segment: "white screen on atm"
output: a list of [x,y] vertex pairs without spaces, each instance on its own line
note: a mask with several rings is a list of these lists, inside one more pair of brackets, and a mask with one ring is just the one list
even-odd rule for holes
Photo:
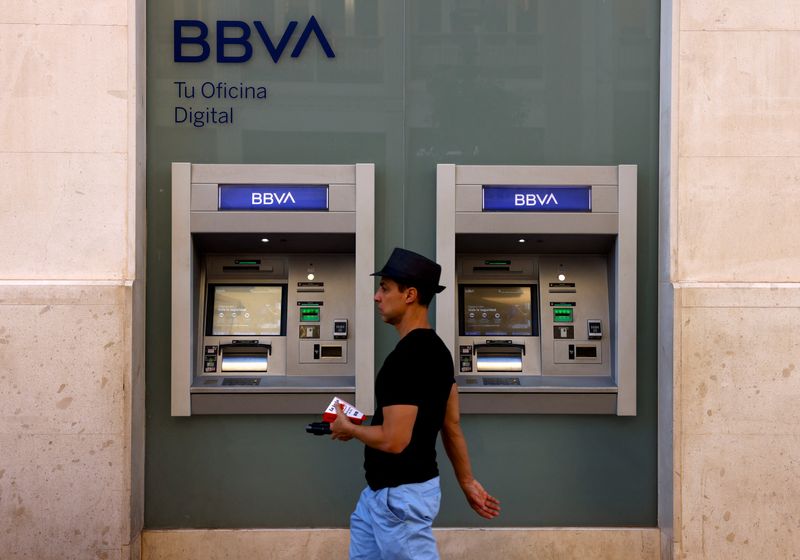
[[533,320],[531,290],[531,286],[479,286],[463,286],[463,336],[533,336]]
[[251,335],[262,336],[273,336],[281,334],[282,303],[282,286],[221,286],[214,286],[213,305],[211,309],[212,317],[212,335],[221,336]]

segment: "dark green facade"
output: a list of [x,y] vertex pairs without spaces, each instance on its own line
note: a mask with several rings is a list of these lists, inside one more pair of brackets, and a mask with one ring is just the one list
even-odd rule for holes
[[[155,0],[148,2],[147,73],[147,262],[146,528],[345,527],[363,481],[361,445],[308,436],[302,428],[311,416],[227,416],[174,418],[170,416],[170,162],[217,163],[376,163],[376,262],[382,262],[398,244],[433,256],[435,249],[435,164],[638,165],[638,416],[466,416],[463,421],[477,478],[502,501],[502,517],[488,524],[474,514],[463,500],[443,451],[439,453],[444,499],[437,526],[655,526],[657,497],[657,311],[659,2],[652,0],[238,0]],[[201,20],[209,26],[210,58],[198,63],[173,62],[173,20]],[[252,58],[244,63],[216,62],[216,21],[245,21],[251,29]],[[198,126],[179,121],[189,107],[196,111],[233,109],[233,123]],[[290,55],[313,15],[337,56],[328,58],[314,33],[296,58]],[[277,63],[272,60],[253,22],[260,21],[276,48],[290,21],[299,22]],[[376,367],[397,341],[394,330],[376,320]],[[267,88],[266,99],[230,97],[238,85]],[[195,98],[179,97],[177,81],[195,87]],[[215,94],[203,97],[204,83],[213,83]],[[233,57],[243,52],[230,44],[223,53]]]

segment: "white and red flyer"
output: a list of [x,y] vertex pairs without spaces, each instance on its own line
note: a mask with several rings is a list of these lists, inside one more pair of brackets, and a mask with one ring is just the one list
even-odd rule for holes
[[330,404],[324,412],[323,415],[323,421],[331,423],[334,422],[338,413],[338,404],[343,405],[343,410],[348,419],[355,424],[360,424],[365,420],[365,415],[351,404],[337,397],[334,397]]

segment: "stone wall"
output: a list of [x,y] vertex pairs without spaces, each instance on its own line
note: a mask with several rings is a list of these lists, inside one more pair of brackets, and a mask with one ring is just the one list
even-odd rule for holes
[[[0,552],[3,558],[139,558],[143,502],[143,167],[144,71],[143,0],[50,1],[0,2],[0,121],[0,192],[3,198],[0,227]],[[800,549],[800,406],[800,248],[793,226],[800,209],[800,78],[793,68],[800,52],[800,8],[791,0],[760,3],[742,0],[664,2],[671,19],[667,152],[665,162],[665,284],[672,320],[661,344],[671,341],[672,372],[661,398],[673,413],[665,427],[673,445],[662,447],[672,460],[662,490],[669,503],[670,553],[685,559],[789,558]],[[516,542],[516,550],[566,558],[584,544],[611,543],[650,559],[657,556],[650,532],[586,530],[439,533],[444,552],[463,557],[462,545],[475,538],[470,550]],[[182,534],[145,534],[145,552],[155,558]],[[188,550],[210,535],[224,544],[230,536],[207,532],[184,546]],[[342,549],[343,532],[325,537]],[[246,547],[252,532],[237,531]]]
[[[442,559],[462,560],[496,558],[506,560],[659,560],[658,546],[659,536],[657,529],[545,529],[433,529]],[[259,558],[263,560],[301,559],[338,559],[347,557],[349,544],[349,531],[340,529],[315,529],[311,530],[211,530],[145,531],[142,541],[142,560],[219,560]]]
[[143,2],[116,0],[82,2],[54,1],[0,2],[0,122],[0,192],[3,202],[0,214],[0,490],[0,556],[4,559],[139,558],[143,503],[143,285],[143,72]]
[[670,281],[674,291],[674,393],[673,418],[674,559],[794,558],[800,548],[800,395],[800,248],[795,227],[800,206],[800,76],[795,69],[800,52],[800,6],[792,0],[763,3],[742,0],[676,1],[672,37],[672,137],[669,256]]

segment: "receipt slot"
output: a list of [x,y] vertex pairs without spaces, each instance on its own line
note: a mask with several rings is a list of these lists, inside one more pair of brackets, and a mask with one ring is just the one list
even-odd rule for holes
[[436,328],[456,357],[456,373],[464,413],[567,413],[636,415],[636,243],[637,167],[633,165],[607,166],[479,166],[440,164],[437,170],[437,260],[442,266],[442,284],[457,287],[437,297]]
[[200,414],[320,413],[335,396],[353,402],[368,415],[374,410],[373,358],[374,322],[372,306],[374,259],[374,165],[239,165],[172,163],[171,409],[173,417]]

